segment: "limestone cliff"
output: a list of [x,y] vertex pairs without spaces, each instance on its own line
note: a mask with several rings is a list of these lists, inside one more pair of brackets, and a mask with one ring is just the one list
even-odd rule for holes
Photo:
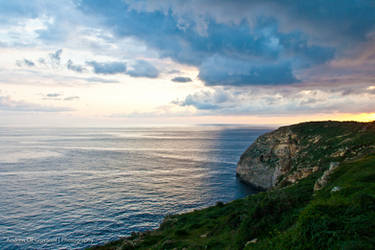
[[312,122],[299,124],[280,128],[274,131],[261,136],[245,151],[241,157],[236,170],[238,177],[243,181],[261,189],[268,189],[275,186],[284,186],[293,183],[308,176],[314,172],[321,170],[326,170],[332,162],[341,162],[348,159],[354,159],[362,155],[375,151],[375,146],[373,142],[375,135],[375,122],[369,123],[347,122],[338,122],[328,121],[326,122]]

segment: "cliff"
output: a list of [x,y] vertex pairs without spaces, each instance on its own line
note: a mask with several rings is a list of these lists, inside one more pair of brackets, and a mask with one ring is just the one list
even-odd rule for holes
[[295,183],[304,178],[321,169],[327,169],[330,165],[339,163],[344,160],[355,159],[375,151],[375,146],[373,136],[375,132],[375,122],[369,123],[347,122],[312,122],[299,124],[280,128],[274,131],[261,136],[244,152],[239,161],[236,171],[238,177],[243,181],[261,189],[267,189],[277,186],[286,186],[290,184]]
[[135,233],[128,237],[100,246],[93,247],[93,249],[296,249],[375,249],[375,123],[337,122],[313,122],[284,127],[260,137],[248,148],[239,161],[237,172],[242,179],[251,184],[269,190],[227,203],[218,202],[216,206],[183,214],[167,216],[157,230]]

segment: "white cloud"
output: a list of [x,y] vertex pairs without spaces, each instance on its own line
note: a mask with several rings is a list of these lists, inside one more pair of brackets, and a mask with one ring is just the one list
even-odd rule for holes
[[39,104],[30,103],[23,101],[18,101],[13,99],[9,96],[0,96],[0,110],[5,111],[26,112],[63,112],[74,111],[70,108],[62,107],[55,107],[39,105]]

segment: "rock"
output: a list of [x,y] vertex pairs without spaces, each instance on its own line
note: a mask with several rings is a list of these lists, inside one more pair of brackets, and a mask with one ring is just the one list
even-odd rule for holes
[[245,245],[246,246],[250,246],[248,245],[255,244],[257,242],[257,238],[256,238],[252,239],[252,240],[247,242]]
[[205,233],[205,234],[200,235],[200,238],[207,238],[208,234],[209,233]]
[[339,148],[337,151],[331,154],[331,157],[335,157],[335,158],[339,157],[343,157],[346,153],[348,149],[346,148]]
[[316,136],[311,139],[310,140],[311,143],[316,144],[317,143],[321,140],[322,136],[318,135],[319,136]]
[[295,136],[289,129],[282,129],[264,135],[258,138],[253,145],[250,146],[240,159],[236,171],[237,176],[243,181],[261,189],[267,189],[277,184],[280,176],[290,171],[291,159],[298,149],[292,140]]
[[339,163],[337,162],[331,162],[330,165],[329,169],[325,171],[321,177],[317,180],[314,186],[314,191],[316,191],[320,190],[326,186],[328,182],[330,176],[339,165]]
[[283,181],[289,183],[295,183],[299,180],[305,178],[313,173],[313,170],[309,168],[303,168],[303,169],[296,171],[295,171],[287,176]]

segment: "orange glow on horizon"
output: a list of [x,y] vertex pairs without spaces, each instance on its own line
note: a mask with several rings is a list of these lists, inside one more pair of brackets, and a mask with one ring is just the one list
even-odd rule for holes
[[344,118],[339,120],[350,120],[362,122],[368,122],[375,121],[375,113],[360,113],[362,114],[358,114],[352,115],[354,114],[348,115],[346,115],[343,117]]

